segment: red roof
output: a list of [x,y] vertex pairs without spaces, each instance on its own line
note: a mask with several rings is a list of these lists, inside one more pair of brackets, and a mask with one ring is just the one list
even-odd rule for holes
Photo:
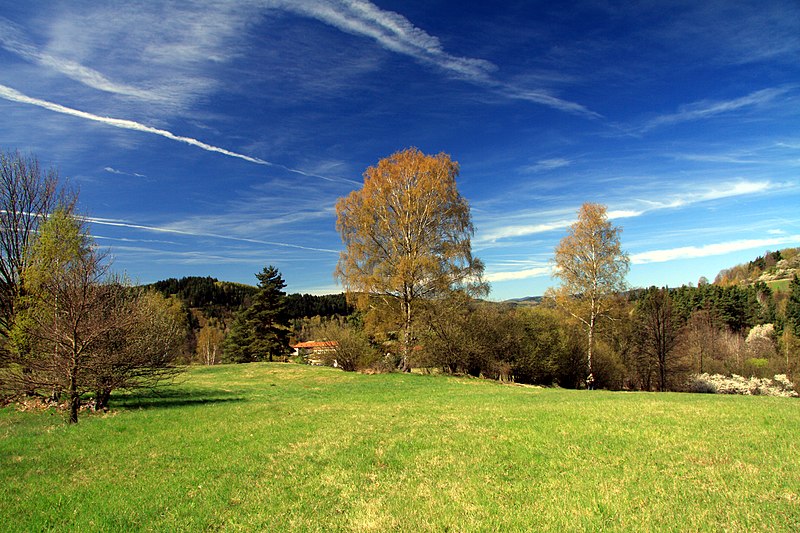
[[334,348],[338,346],[338,342],[334,341],[306,341],[295,344],[291,348],[303,348],[307,349],[322,348]]

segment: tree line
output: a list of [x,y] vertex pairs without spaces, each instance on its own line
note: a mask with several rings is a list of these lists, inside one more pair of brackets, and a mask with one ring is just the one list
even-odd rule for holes
[[[483,302],[477,298],[486,294],[482,263],[471,254],[470,241],[473,231],[468,205],[455,188],[458,165],[445,154],[428,156],[413,148],[392,155],[364,172],[364,185],[337,203],[337,226],[345,247],[335,273],[358,310],[357,319],[328,324],[317,334],[348,348],[331,351],[326,358],[344,368],[422,369],[573,387],[649,390],[686,390],[692,374],[718,373],[761,376],[798,373],[798,338],[800,287],[795,276],[787,293],[775,293],[763,281],[747,285],[702,283],[697,287],[629,289],[625,280],[630,261],[621,246],[621,227],[611,225],[604,205],[585,203],[555,250],[553,264],[560,285],[548,291],[541,304],[530,309]],[[780,264],[785,257],[775,251],[747,266],[750,273]]]

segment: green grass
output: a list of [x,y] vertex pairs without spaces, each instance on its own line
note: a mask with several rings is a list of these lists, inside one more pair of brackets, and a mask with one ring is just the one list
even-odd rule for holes
[[252,364],[191,369],[182,382],[157,397],[134,395],[112,399],[112,414],[84,416],[77,426],[67,426],[61,413],[0,410],[0,529],[26,531],[348,530],[363,531],[529,530],[800,531],[800,401],[789,399],[700,395],[592,392],[508,386],[481,380],[398,374],[370,376],[288,364]]
[[783,279],[781,280],[771,281],[767,282],[767,284],[773,292],[789,292],[790,290],[791,279]]

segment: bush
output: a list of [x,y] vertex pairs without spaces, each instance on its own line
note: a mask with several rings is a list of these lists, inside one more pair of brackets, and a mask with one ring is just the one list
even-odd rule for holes
[[794,389],[794,384],[783,374],[775,375],[773,379],[753,377],[748,378],[738,375],[725,376],[720,374],[703,374],[694,374],[688,384],[687,390],[690,392],[705,393],[775,396],[778,397],[798,397],[798,393]]
[[364,370],[373,366],[380,361],[380,354],[372,345],[364,332],[356,326],[348,324],[340,324],[335,321],[329,321],[320,327],[317,333],[320,340],[329,341],[336,343],[332,351],[324,355],[323,359],[326,365],[334,366],[346,371],[353,371]]

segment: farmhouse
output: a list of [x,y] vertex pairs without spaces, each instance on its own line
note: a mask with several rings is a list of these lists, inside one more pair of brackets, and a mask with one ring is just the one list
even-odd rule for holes
[[294,356],[301,356],[305,358],[309,364],[316,365],[322,365],[325,355],[335,352],[339,344],[335,341],[306,341],[295,344],[291,346],[294,350]]

